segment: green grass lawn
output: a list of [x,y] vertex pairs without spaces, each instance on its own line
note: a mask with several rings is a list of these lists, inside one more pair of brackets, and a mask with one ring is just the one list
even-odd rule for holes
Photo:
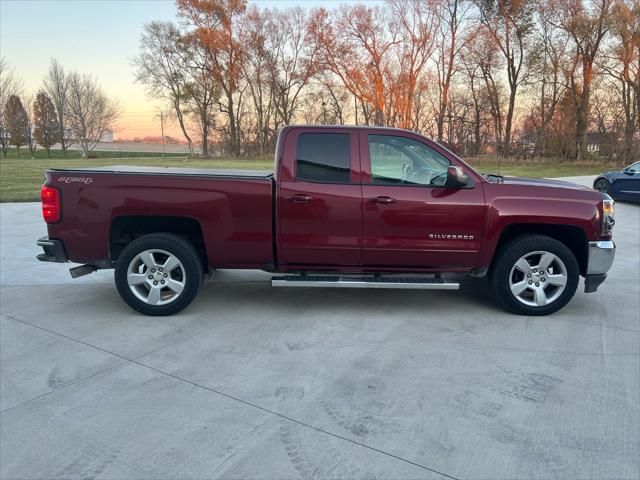
[[39,201],[39,190],[44,178],[44,172],[50,168],[60,168],[89,167],[115,165],[163,166],[181,167],[263,169],[271,170],[273,166],[273,160],[238,159],[188,159],[184,157],[160,157],[141,156],[137,157],[87,159],[56,159],[0,158],[0,202]]
[[[148,157],[184,157],[185,153],[167,153],[163,154],[152,152],[136,152],[113,150],[108,151],[93,151],[90,155],[91,159],[97,159],[106,158],[110,159]],[[35,153],[35,159],[62,159],[62,151],[58,149],[51,149],[49,158],[45,149],[38,148]],[[31,155],[29,151],[26,147],[21,147],[19,157],[16,148],[10,148],[7,153],[7,159],[17,159],[24,160],[31,159]],[[69,160],[81,158],[80,152],[73,147],[66,151],[65,158]]]
[[[273,166],[273,159],[236,159],[226,158],[204,159],[189,159],[183,156],[168,155],[160,158],[158,154],[117,152],[95,152],[100,158],[84,160],[78,158],[77,152],[69,152],[70,158],[46,158],[46,152],[40,149],[36,159],[31,159],[26,150],[21,153],[21,158],[17,158],[13,149],[9,158],[0,158],[0,202],[38,201],[40,188],[45,170],[50,168],[103,166],[116,164],[150,166],[252,169],[271,170]],[[566,162],[539,162],[510,160],[502,162],[500,168],[495,160],[479,159],[470,159],[469,163],[483,173],[498,173],[505,175],[527,176],[540,178],[545,177],[592,175],[614,168],[600,163],[577,165]]]
[[601,164],[584,164],[578,165],[570,163],[538,163],[528,162],[516,163],[512,160],[508,162],[504,162],[499,165],[496,161],[479,163],[472,160],[467,160],[468,163],[481,173],[491,173],[509,176],[518,176],[538,178],[548,178],[574,176],[596,175],[605,171],[619,169],[623,166],[616,166]]

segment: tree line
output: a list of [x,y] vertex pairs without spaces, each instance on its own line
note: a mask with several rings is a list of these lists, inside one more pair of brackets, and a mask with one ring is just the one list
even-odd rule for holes
[[389,0],[382,6],[364,3],[343,5],[334,9],[314,8],[261,9],[242,0],[176,0],[179,22],[152,22],[145,25],[138,54],[133,60],[137,81],[145,85],[151,98],[165,100],[190,149],[198,143],[206,156],[212,147],[236,156],[272,152],[278,128],[289,123],[351,124],[397,126],[423,132],[467,154],[531,155],[586,159],[588,134],[598,133],[601,139],[609,139],[606,154],[627,160],[638,157],[640,124],[640,0]]
[[48,72],[43,80],[42,87],[33,95],[24,96],[22,83],[6,60],[0,58],[0,146],[5,159],[10,146],[15,146],[19,157],[21,147],[26,146],[33,158],[38,147],[45,148],[49,157],[51,148],[58,144],[64,157],[68,148],[73,145],[77,146],[83,158],[87,158],[105,131],[112,127],[118,116],[119,110],[117,102],[107,96],[96,79],[89,75],[84,75],[77,72],[68,72],[53,58]]

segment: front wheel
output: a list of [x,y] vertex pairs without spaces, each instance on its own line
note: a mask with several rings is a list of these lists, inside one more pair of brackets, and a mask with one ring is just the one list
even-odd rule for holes
[[132,308],[146,315],[161,316],[174,314],[186,308],[194,299],[202,284],[203,278],[203,267],[198,253],[190,242],[172,234],[157,233],[143,236],[130,243],[122,252],[117,261],[115,269],[115,283],[121,298]]
[[599,178],[594,184],[594,189],[597,191],[610,195],[610,188],[611,186],[609,181],[603,178]]
[[501,248],[490,273],[490,283],[495,296],[504,307],[515,313],[523,315],[547,315],[564,307],[574,295],[579,281],[579,267],[574,255],[567,246],[555,239],[541,235],[527,235],[516,238]]

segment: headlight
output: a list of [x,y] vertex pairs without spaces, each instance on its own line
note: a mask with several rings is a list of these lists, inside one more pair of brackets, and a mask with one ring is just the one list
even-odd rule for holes
[[613,227],[615,223],[614,210],[614,200],[603,200],[602,205],[603,218],[602,219],[602,234],[610,234]]

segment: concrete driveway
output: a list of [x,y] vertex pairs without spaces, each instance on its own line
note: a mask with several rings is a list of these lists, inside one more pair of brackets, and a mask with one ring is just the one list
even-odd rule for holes
[[[166,478],[248,478],[271,479],[308,478],[503,478],[639,478],[640,465],[640,206],[617,204],[617,258],[609,278],[596,294],[579,293],[567,307],[550,317],[521,317],[507,314],[494,305],[482,280],[468,280],[459,292],[271,289],[264,273],[222,271],[186,312],[170,318],[151,318],[135,314],[119,300],[109,271],[71,281],[66,266],[37,263],[35,239],[46,233],[37,204],[1,204],[1,319],[0,478],[97,478],[101,479]],[[575,179],[588,185],[590,177]]]

